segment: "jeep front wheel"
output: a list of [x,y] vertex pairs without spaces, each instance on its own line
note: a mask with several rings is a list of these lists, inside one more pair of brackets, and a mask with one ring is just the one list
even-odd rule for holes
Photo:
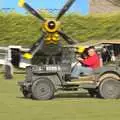
[[34,99],[41,100],[48,100],[53,98],[54,94],[54,87],[52,83],[49,79],[45,78],[40,78],[40,79],[34,82],[32,86],[32,96]]

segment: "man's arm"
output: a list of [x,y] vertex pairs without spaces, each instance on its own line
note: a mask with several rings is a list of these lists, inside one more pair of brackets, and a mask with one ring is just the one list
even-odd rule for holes
[[86,65],[89,66],[90,66],[94,64],[95,64],[95,63],[97,59],[97,57],[93,56],[95,57],[90,57],[86,59],[85,59],[82,61],[81,62]]

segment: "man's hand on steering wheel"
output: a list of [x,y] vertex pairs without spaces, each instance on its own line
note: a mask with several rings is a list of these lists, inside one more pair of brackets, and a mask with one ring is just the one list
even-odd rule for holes
[[75,58],[80,62],[83,62],[81,61],[85,60],[80,57]]

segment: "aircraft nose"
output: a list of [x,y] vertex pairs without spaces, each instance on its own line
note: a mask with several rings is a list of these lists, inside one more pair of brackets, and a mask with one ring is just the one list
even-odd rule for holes
[[49,23],[48,21],[48,26],[50,29],[54,29],[56,26],[55,22],[54,21],[50,21]]

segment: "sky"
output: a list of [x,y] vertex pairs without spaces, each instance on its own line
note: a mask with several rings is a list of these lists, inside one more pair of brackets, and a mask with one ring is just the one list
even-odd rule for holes
[[[51,9],[61,9],[64,4],[67,0],[26,0],[26,2],[30,4],[33,8],[37,8],[36,9],[40,8],[44,9],[42,8]],[[70,11],[81,12],[79,13],[85,15],[88,14],[89,11],[87,10],[89,9],[88,0],[76,0],[72,7],[71,7]],[[19,8],[18,5],[18,0],[0,0],[0,9],[3,8],[15,8],[17,12],[18,12],[22,13],[26,11],[22,8]]]

